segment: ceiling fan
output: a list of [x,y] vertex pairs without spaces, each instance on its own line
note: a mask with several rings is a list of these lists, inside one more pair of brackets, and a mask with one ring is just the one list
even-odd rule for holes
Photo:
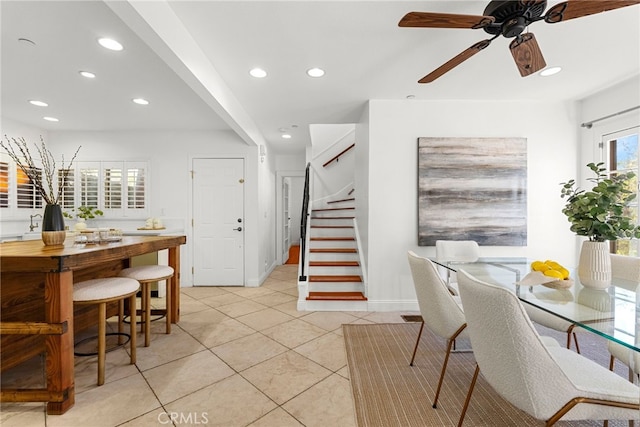
[[419,80],[419,83],[430,83],[490,45],[492,41],[500,36],[513,39],[509,47],[522,78],[545,68],[546,63],[533,33],[523,33],[530,24],[542,20],[548,23],[555,23],[632,5],[639,4],[640,0],[568,0],[557,4],[544,13],[547,5],[547,0],[529,0],[507,1],[491,0],[485,9],[482,16],[423,12],[410,12],[401,19],[398,25],[402,27],[481,29],[494,36],[476,43]]

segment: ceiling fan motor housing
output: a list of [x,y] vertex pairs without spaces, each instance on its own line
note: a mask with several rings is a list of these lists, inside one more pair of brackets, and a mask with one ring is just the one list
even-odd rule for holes
[[493,0],[488,4],[483,13],[484,16],[493,16],[495,20],[494,24],[484,27],[485,31],[490,34],[496,35],[500,34],[507,38],[511,38],[516,37],[521,34],[532,21],[541,16],[546,8],[547,0],[523,0],[515,1]]

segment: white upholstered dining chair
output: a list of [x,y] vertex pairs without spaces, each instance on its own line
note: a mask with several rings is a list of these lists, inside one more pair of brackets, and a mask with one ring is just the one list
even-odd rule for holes
[[[479,247],[476,241],[470,240],[462,240],[458,241],[448,240],[437,240],[435,245],[436,249],[436,261],[447,266],[457,262],[474,262],[478,260],[479,256]],[[437,269],[443,272],[446,279],[446,284],[453,293],[457,295],[456,274],[448,269]]]
[[[640,292],[640,258],[636,257],[612,254],[611,259],[612,277],[630,281],[636,292]],[[634,382],[634,376],[640,374],[640,353],[622,345],[608,340],[608,349],[610,353],[610,370],[613,370],[616,358],[629,367],[629,381]]]
[[410,363],[412,367],[425,324],[436,335],[447,340],[447,348],[434,400],[432,406],[436,408],[439,395],[445,374],[449,357],[457,338],[467,338],[465,318],[459,298],[452,295],[441,276],[439,275],[433,262],[428,259],[419,256],[412,251],[408,251],[408,258],[421,315],[423,320],[417,338]]
[[548,427],[560,420],[579,420],[636,419],[640,408],[640,388],[600,365],[566,348],[545,346],[515,294],[508,289],[483,282],[471,276],[462,269],[458,273],[458,284],[467,322],[467,327],[477,365],[459,421],[459,427],[463,422],[479,372],[499,395],[519,409],[540,420],[545,420]]

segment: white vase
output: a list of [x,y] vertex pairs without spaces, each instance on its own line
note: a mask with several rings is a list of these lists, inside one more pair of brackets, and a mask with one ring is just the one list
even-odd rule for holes
[[600,242],[584,241],[581,249],[578,267],[578,276],[582,285],[587,288],[596,289],[607,289],[611,284],[612,273],[611,272],[611,262],[608,242]]

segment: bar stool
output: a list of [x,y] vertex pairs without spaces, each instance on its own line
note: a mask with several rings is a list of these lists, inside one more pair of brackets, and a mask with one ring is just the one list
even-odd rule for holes
[[[137,280],[140,284],[141,290],[141,328],[144,332],[145,338],[145,347],[150,346],[151,288],[151,283],[166,280],[166,308],[165,312],[166,322],[166,334],[171,334],[171,284],[169,279],[174,275],[174,270],[171,266],[157,265],[146,265],[133,267],[123,269],[118,276]],[[132,317],[131,323],[135,323]]]
[[[106,307],[107,303],[115,301],[123,302],[125,298],[129,298],[130,307],[135,308],[136,300],[136,295],[140,287],[139,283],[132,279],[117,277],[112,277],[108,278],[101,278],[84,281],[74,284],[73,297],[74,304],[83,305],[98,305],[99,314],[98,323],[98,377],[97,386],[104,385],[105,371],[106,343]],[[136,332],[135,323],[130,326],[130,364],[136,364]],[[121,330],[122,318],[120,312],[119,321],[119,330]]]

